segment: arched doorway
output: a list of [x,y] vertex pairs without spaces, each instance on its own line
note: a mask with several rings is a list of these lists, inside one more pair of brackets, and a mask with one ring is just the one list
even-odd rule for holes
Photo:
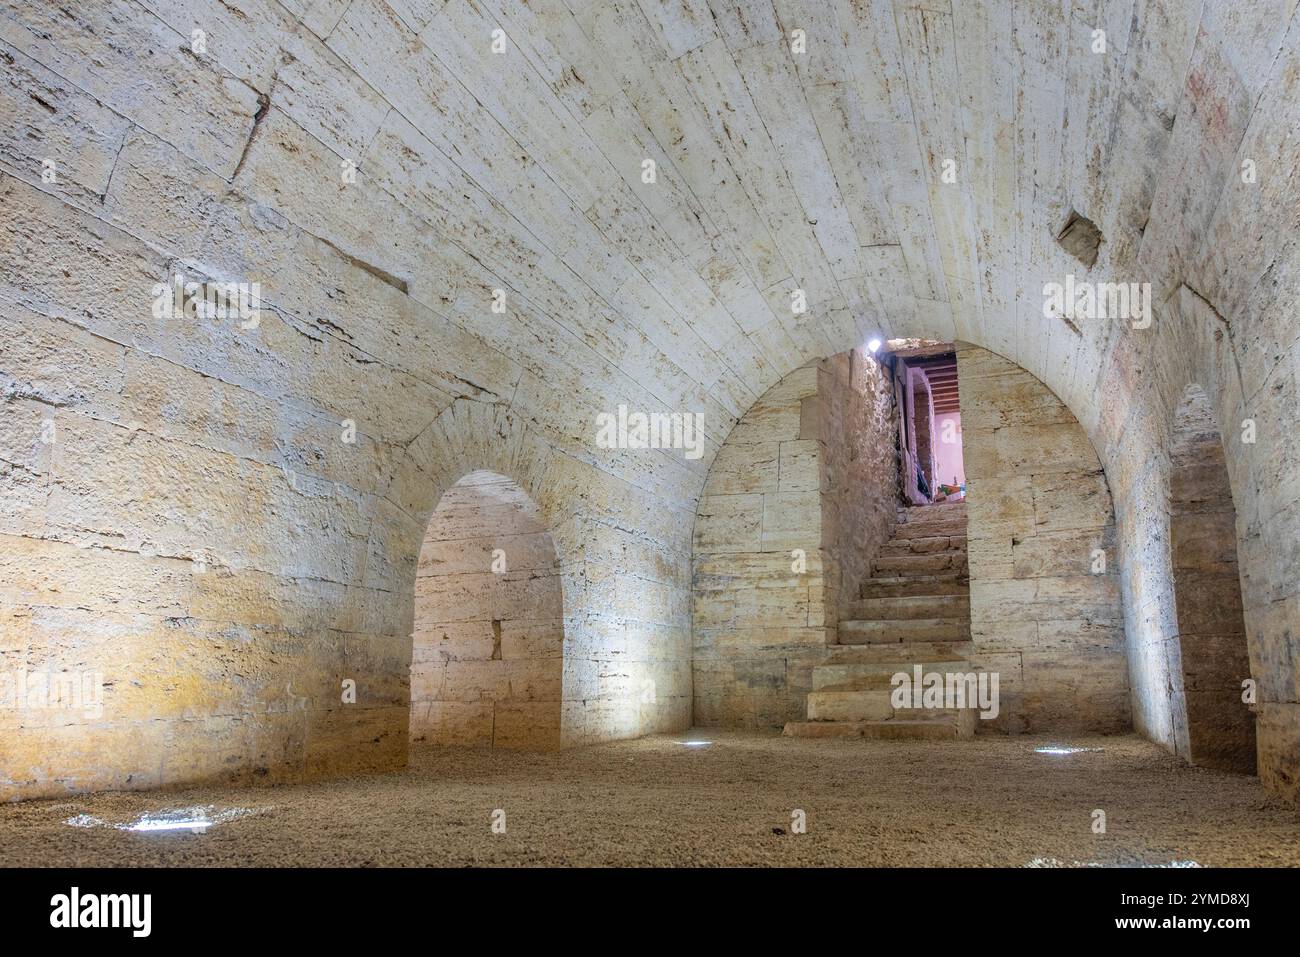
[[1170,534],[1176,609],[1190,753],[1192,764],[1254,774],[1256,769],[1254,714],[1243,700],[1243,681],[1251,675],[1236,551],[1236,518],[1220,433],[1209,401],[1200,386],[1191,385],[1175,411],[1170,448]]
[[473,471],[448,488],[433,511],[422,542],[415,585],[410,732],[411,742],[538,749],[560,746],[564,635],[562,586],[555,546],[535,503],[513,480],[491,471]]
[[759,398],[722,443],[699,500],[692,543],[694,717],[697,726],[784,728],[800,736],[938,736],[967,732],[958,715],[919,716],[892,704],[888,676],[915,666],[999,677],[998,706],[981,716],[981,728],[1005,732],[1125,732],[1132,728],[1113,501],[1098,455],[1072,411],[1035,376],[1001,356],[966,344],[935,343],[935,356],[913,354],[907,368],[944,356],[944,374],[926,375],[929,410],[941,381],[961,399],[943,410],[962,414],[962,476],[972,490],[969,504],[958,483],[941,503],[904,480],[916,470],[916,450],[936,447],[933,428],[905,427],[909,401],[896,375],[903,350],[853,350],[797,368]]

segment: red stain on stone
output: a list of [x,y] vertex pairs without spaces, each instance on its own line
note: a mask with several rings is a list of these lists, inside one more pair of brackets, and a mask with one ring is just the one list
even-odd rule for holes
[[1218,140],[1226,139],[1229,121],[1229,114],[1226,99],[1213,88],[1203,68],[1196,68],[1189,73],[1187,84],[1189,97],[1193,102],[1202,127],[1208,136]]

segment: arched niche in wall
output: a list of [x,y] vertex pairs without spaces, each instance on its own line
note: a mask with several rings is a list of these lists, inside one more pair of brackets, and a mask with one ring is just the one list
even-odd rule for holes
[[554,543],[536,504],[512,479],[484,469],[465,475],[445,492],[431,515],[421,547],[415,585],[411,679],[410,740],[438,744],[543,749],[560,746],[564,625],[560,568]]

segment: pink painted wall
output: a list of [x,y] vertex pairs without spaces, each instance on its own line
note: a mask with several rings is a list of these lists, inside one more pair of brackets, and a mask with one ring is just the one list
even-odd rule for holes
[[[936,428],[934,432],[934,445],[937,471],[936,484],[941,483],[962,485],[965,479],[961,440],[961,413],[948,413],[936,417]],[[944,440],[950,436],[954,439],[950,442]],[[957,481],[953,483],[954,475]]]

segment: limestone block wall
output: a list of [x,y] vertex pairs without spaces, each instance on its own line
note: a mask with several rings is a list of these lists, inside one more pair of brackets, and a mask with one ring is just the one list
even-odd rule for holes
[[[40,3],[6,3],[0,15],[0,55],[5,71],[0,127],[0,357],[0,536],[0,671],[100,677],[102,708],[7,705],[0,710],[0,800],[200,781],[291,781],[401,766],[408,742],[415,569],[428,518],[444,491],[469,470],[488,468],[514,478],[538,504],[555,541],[566,595],[562,722],[565,744],[684,728],[690,720],[690,525],[705,466],[675,450],[598,448],[594,416],[623,404],[650,411],[701,411],[709,430],[723,432],[769,381],[756,369],[747,386],[706,358],[684,371],[664,351],[681,329],[645,337],[619,308],[672,311],[618,248],[553,185],[564,226],[529,229],[431,143],[450,116],[480,115],[483,107],[459,84],[445,85],[445,114],[431,106],[430,88],[450,80],[408,23],[379,2],[357,3],[346,21],[300,5],[113,2],[59,10]],[[155,313],[156,287],[181,274],[186,281],[228,280],[260,284],[257,324]],[[606,282],[597,294],[550,249],[605,249]],[[498,158],[518,154],[502,127],[486,120],[476,126]],[[188,47],[196,23],[207,31],[207,55]],[[343,701],[344,680],[357,681],[356,703]],[[509,308],[492,310],[498,288]]]
[[[1123,437],[1113,474],[1118,521],[1135,727],[1187,759],[1193,758],[1178,608],[1181,601],[1173,559],[1171,520],[1173,468],[1170,460],[1177,410],[1191,389],[1204,394],[1217,424],[1236,518],[1236,549],[1251,676],[1258,681],[1255,727],[1258,775],[1267,788],[1294,800],[1300,793],[1300,668],[1300,600],[1295,570],[1300,554],[1300,450],[1292,423],[1300,409],[1300,351],[1280,344],[1291,339],[1279,289],[1255,289],[1248,300],[1224,309],[1240,309],[1242,322],[1257,331],[1245,346],[1240,333],[1207,299],[1184,286],[1176,288],[1159,310],[1149,335],[1130,337],[1141,353],[1130,361],[1151,361],[1148,392],[1153,412],[1120,427],[1118,411],[1108,426]],[[1214,218],[1218,248],[1239,240],[1243,227],[1221,210]],[[1277,211],[1257,197],[1237,193],[1237,201],[1248,201],[1259,219],[1274,219]],[[1216,279],[1214,297],[1244,295],[1235,282]],[[1300,294],[1300,277],[1291,288]]]
[[697,725],[771,729],[805,717],[805,697],[811,686],[811,671],[834,638],[840,601],[852,601],[862,575],[892,526],[897,494],[896,423],[887,371],[873,359],[853,351],[796,370],[771,389],[741,418],[713,462],[695,521],[693,569],[694,719]]
[[957,352],[963,427],[963,450],[968,486],[968,544],[974,665],[1000,674],[1001,712],[991,725],[1006,731],[1082,730],[1116,732],[1130,728],[1129,689],[1116,554],[1115,516],[1107,481],[1092,445],[1072,413],[1036,377],[984,349],[962,349]]
[[[1107,157],[1076,164],[1070,188],[1107,237],[1089,280],[1151,283],[1154,321],[1143,329],[1125,321],[1097,320],[1026,339],[1025,348],[996,348],[1038,374],[1077,413],[1105,463],[1115,503],[1134,727],[1178,754],[1189,754],[1169,526],[1169,447],[1174,412],[1190,384],[1205,391],[1219,423],[1237,519],[1238,558],[1252,673],[1259,681],[1256,729],[1260,780],[1268,790],[1295,799],[1300,791],[1300,584],[1300,433],[1293,427],[1300,405],[1300,365],[1294,304],[1300,294],[1300,250],[1292,240],[1297,226],[1295,153],[1290,147],[1300,128],[1300,25],[1265,5],[1248,8],[1215,0],[1196,10],[1175,6],[1145,11],[1134,37],[1151,44],[1133,76],[1149,106],[1174,95],[1180,102],[1175,121],[1131,104],[1095,112],[1074,133],[1090,140],[1101,127],[1115,131]],[[1255,423],[1255,442],[1244,441],[1247,419]],[[1100,106],[1099,100],[1095,88],[1081,96]]]
[[[1300,472],[1296,138],[1300,133],[1300,21],[1275,3],[1157,3],[1071,14],[1054,4],[840,5],[804,23],[783,4],[704,19],[679,5],[127,0],[80,4],[0,2],[0,396],[1,653],[8,669],[108,670],[103,714],[27,708],[0,713],[0,798],[198,780],[283,780],[400,765],[405,747],[415,564],[428,517],[443,491],[468,471],[489,467],[516,480],[539,505],[557,546],[566,596],[565,734],[585,742],[683,726],[690,716],[691,525],[710,460],[737,417],[790,370],[880,335],[968,341],[1007,357],[1046,383],[1074,412],[1103,461],[1115,500],[1134,727],[1186,754],[1168,514],[1169,419],[1189,383],[1200,384],[1216,411],[1236,510],[1244,621],[1260,696],[1257,729],[1261,781],[1275,793],[1300,793]],[[704,457],[595,446],[591,418],[618,407],[704,412],[710,440]],[[181,271],[189,279],[260,281],[263,310],[258,327],[153,316],[151,289]],[[1150,283],[1153,323],[1044,317],[1042,287],[1069,274],[1095,282]],[[1055,242],[1071,209],[1090,218],[1104,237],[1089,269]],[[356,706],[338,703],[338,682],[348,674],[369,675]],[[804,27],[818,56],[793,60],[783,38]],[[957,183],[945,183],[929,157],[953,157]],[[486,47],[498,26],[513,40],[501,56]],[[1095,27],[1107,30],[1107,53],[1090,49]],[[657,183],[640,179],[645,159],[657,161]]]
[[536,506],[513,481],[485,470],[468,474],[446,492],[432,514],[421,549],[416,581],[411,679],[411,740],[431,743],[526,748],[551,748],[560,745],[564,631],[562,585],[555,547]]
[[870,575],[871,566],[880,549],[890,536],[900,500],[897,447],[898,416],[888,369],[867,351],[857,349],[828,358],[819,367],[819,394],[821,418],[822,516],[823,548],[826,554],[828,605],[838,622],[845,605],[857,599],[860,582]]
[[1175,602],[1190,760],[1198,765],[1252,773],[1256,772],[1255,709],[1246,702],[1244,684],[1251,674],[1243,617],[1236,542],[1236,517],[1228,481],[1221,438],[1206,396],[1194,387],[1176,411],[1170,454],[1170,550],[1174,576]]
[[704,487],[694,525],[693,581],[694,721],[696,725],[770,729],[802,716],[804,696],[811,687],[811,671],[834,632],[827,620],[826,552],[823,547],[822,454],[823,406],[818,392],[823,379],[817,363],[796,369],[768,391],[743,415],[716,456]]

